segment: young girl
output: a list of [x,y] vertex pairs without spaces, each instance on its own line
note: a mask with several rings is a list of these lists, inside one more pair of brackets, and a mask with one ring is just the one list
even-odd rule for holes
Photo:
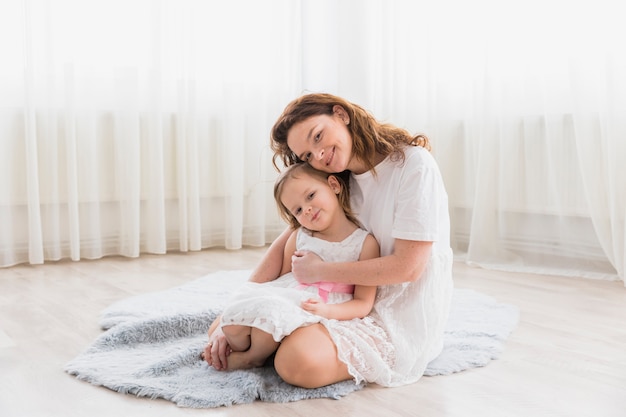
[[[277,349],[281,340],[298,328],[330,320],[348,320],[365,317],[373,306],[376,293],[376,286],[340,284],[321,281],[309,284],[299,284],[290,272],[293,253],[297,250],[312,251],[328,262],[352,261],[368,259],[379,256],[379,247],[372,235],[360,228],[358,222],[350,210],[347,188],[339,177],[313,169],[310,165],[302,163],[293,165],[280,175],[275,184],[274,193],[281,215],[293,229],[285,247],[280,277],[265,283],[248,283],[236,293],[227,305],[220,318],[221,328],[230,349],[226,367],[217,367],[210,353],[212,346],[207,347],[203,355],[208,363],[219,369],[242,369],[261,366]],[[215,322],[209,331],[209,339],[217,326]]]
[[[345,380],[365,381],[385,386],[396,386],[415,382],[421,377],[429,362],[439,355],[443,346],[443,334],[452,296],[452,258],[447,194],[439,168],[430,152],[427,137],[412,134],[392,124],[379,122],[363,108],[342,98],[329,94],[305,94],[289,103],[272,128],[271,137],[274,159],[288,165],[304,162],[327,173],[350,171],[350,192],[351,206],[363,226],[374,235],[380,246],[380,257],[356,262],[326,262],[309,251],[297,251],[292,262],[292,274],[302,283],[326,280],[358,285],[378,286],[376,301],[370,314],[362,320],[322,322],[297,329],[283,340],[275,355],[274,365],[281,378],[292,385],[314,388]],[[286,230],[271,246],[251,276],[250,281],[261,282],[277,274],[280,269],[286,240],[291,231]],[[223,336],[217,332],[210,339],[215,349],[214,360],[226,360]]]

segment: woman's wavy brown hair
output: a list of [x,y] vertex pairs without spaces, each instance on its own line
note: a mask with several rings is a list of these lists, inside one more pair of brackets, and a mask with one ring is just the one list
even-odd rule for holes
[[377,153],[386,156],[393,153],[403,160],[405,156],[404,147],[408,145],[421,146],[429,150],[431,149],[429,140],[424,134],[412,135],[406,130],[387,123],[380,123],[368,112],[362,107],[334,95],[321,93],[303,95],[289,103],[272,128],[270,138],[270,145],[274,153],[272,161],[275,168],[279,171],[278,161],[282,162],[286,167],[302,161],[289,148],[287,144],[287,136],[291,128],[296,124],[316,115],[333,115],[333,107],[338,104],[345,110],[349,117],[350,122],[347,126],[352,138],[352,151],[354,156],[365,163],[369,170],[374,170],[374,163]]
[[349,192],[347,184],[341,176],[331,174],[315,169],[307,163],[300,162],[291,165],[282,172],[278,177],[274,185],[274,197],[281,217],[294,229],[302,226],[286,206],[282,203],[281,198],[286,182],[291,179],[296,178],[301,178],[307,176],[314,178],[327,183],[328,179],[331,175],[337,178],[340,185],[340,190],[338,194],[338,199],[341,207],[349,220],[359,227],[362,227],[351,209],[350,204]]

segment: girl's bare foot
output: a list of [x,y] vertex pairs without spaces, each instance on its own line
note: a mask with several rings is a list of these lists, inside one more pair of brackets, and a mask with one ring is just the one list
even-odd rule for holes
[[200,357],[202,360],[207,362],[209,366],[212,366],[212,357],[210,353],[212,346],[213,345],[210,344],[206,345],[203,351],[202,353],[201,351]]

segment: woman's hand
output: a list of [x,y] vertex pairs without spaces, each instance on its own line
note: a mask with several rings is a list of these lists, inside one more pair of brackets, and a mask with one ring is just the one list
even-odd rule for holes
[[220,327],[217,327],[213,332],[209,332],[209,342],[205,348],[202,357],[209,365],[214,367],[217,370],[226,370],[228,367],[227,358],[232,351],[230,346]]
[[323,274],[320,273],[321,267],[324,263],[318,255],[309,251],[295,251],[292,257],[291,271],[298,282],[305,284],[309,284],[323,280]]

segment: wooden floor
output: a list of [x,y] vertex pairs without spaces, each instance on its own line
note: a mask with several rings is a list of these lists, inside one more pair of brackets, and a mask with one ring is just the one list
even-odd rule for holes
[[143,256],[139,259],[111,258],[93,261],[51,263],[41,266],[20,266],[0,270],[0,417],[73,416],[249,416],[429,416],[498,416],[626,417],[626,290],[624,283],[498,272],[471,268],[461,264],[455,265],[455,283],[458,288],[472,288],[493,296],[500,301],[515,304],[521,309],[521,321],[507,343],[501,358],[483,367],[448,376],[426,377],[412,385],[398,388],[367,387],[340,400],[311,400],[285,404],[256,403],[217,409],[201,410],[179,408],[170,402],[122,395],[78,380],[62,371],[64,364],[86,348],[101,332],[98,326],[99,311],[115,301],[132,295],[170,288],[218,270],[252,268],[265,249],[261,248],[235,251],[217,250],[159,256]]

